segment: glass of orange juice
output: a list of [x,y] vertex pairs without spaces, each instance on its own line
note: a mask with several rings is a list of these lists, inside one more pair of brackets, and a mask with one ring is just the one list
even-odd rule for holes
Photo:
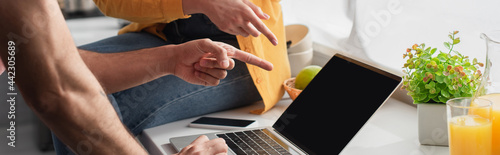
[[491,113],[492,127],[492,151],[492,155],[500,155],[500,93],[494,93],[486,95],[480,97],[492,101],[492,109]]
[[449,147],[450,155],[492,155],[492,124],[491,117],[492,105],[491,101],[483,98],[461,97],[463,98],[458,98],[450,99],[447,103],[448,134],[449,140]]

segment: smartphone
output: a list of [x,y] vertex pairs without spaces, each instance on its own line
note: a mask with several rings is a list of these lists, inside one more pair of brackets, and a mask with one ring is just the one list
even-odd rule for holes
[[239,129],[244,128],[249,126],[253,123],[257,121],[253,120],[235,119],[224,118],[208,117],[207,117],[202,117],[192,122],[187,126],[191,127],[200,128],[215,129],[226,130]]

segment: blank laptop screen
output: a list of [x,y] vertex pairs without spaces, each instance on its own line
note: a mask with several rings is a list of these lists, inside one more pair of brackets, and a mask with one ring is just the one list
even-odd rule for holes
[[307,152],[311,154],[339,154],[357,132],[397,87],[402,78],[337,54],[328,62],[306,88],[286,110],[273,126],[281,134]]

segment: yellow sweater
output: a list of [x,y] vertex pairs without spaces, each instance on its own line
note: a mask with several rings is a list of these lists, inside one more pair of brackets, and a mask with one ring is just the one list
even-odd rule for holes
[[[280,100],[284,93],[284,89],[282,83],[291,76],[289,63],[286,50],[285,35],[281,7],[278,0],[250,0],[256,5],[260,7],[266,14],[270,15],[270,20],[263,20],[264,24],[275,34],[278,40],[278,45],[274,46],[269,42],[265,36],[261,35],[258,37],[248,37],[236,36],[241,50],[248,52],[273,63],[274,67],[273,71],[266,71],[255,66],[251,65],[247,65],[249,73],[252,77],[253,81],[263,100],[264,108],[251,111],[252,113],[261,114],[269,110]],[[151,33],[160,37],[166,40],[166,38],[162,31],[166,23],[182,18],[189,18],[190,16],[184,14],[182,8],[182,0],[94,0],[95,3],[105,15],[128,20],[134,22],[120,30],[119,34],[130,32],[136,32],[143,31]]]

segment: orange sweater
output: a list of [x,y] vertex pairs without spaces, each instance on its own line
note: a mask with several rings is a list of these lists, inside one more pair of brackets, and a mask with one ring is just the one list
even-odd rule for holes
[[[250,0],[256,5],[262,8],[263,12],[271,16],[269,20],[263,20],[264,24],[275,34],[278,39],[278,45],[274,46],[269,42],[265,36],[261,35],[258,37],[248,37],[236,36],[241,50],[248,52],[273,63],[274,67],[273,71],[266,71],[255,66],[251,65],[247,65],[249,73],[252,77],[253,81],[263,100],[264,108],[251,111],[252,113],[261,114],[272,108],[281,98],[284,93],[284,89],[282,83],[291,76],[289,63],[286,50],[285,35],[281,7],[278,0]],[[162,31],[166,23],[182,18],[189,18],[190,16],[184,14],[182,8],[182,0],[94,0],[95,3],[105,15],[128,20],[134,22],[120,30],[119,34],[130,32],[136,32],[143,31],[151,33],[165,39],[166,38]]]

